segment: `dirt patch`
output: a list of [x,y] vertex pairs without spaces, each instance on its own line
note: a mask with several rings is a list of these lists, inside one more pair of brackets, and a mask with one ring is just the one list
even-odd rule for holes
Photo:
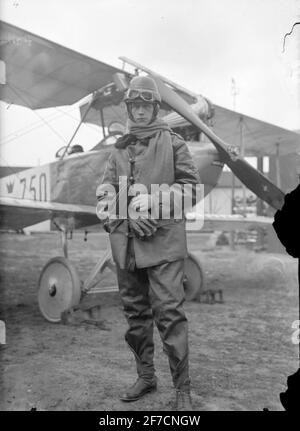
[[[40,271],[48,259],[61,253],[57,235],[43,234],[29,236],[1,234],[0,238],[1,244],[1,319],[6,320],[7,344],[1,347],[1,389],[0,410],[29,410],[34,407],[40,410],[169,410],[173,392],[167,359],[163,352],[159,334],[155,332],[155,361],[159,383],[158,391],[134,403],[125,404],[118,400],[118,393],[136,379],[134,360],[124,341],[125,322],[118,294],[89,295],[87,301],[102,303],[101,309],[105,330],[88,324],[74,325],[51,324],[40,315],[37,302],[37,282]],[[261,410],[266,407],[272,410],[283,410],[279,400],[279,393],[286,389],[286,378],[298,368],[298,347],[291,342],[292,322],[298,319],[297,261],[285,255],[258,254],[242,249],[232,251],[227,247],[219,247],[214,251],[201,253],[201,235],[189,236],[189,247],[202,261],[205,270],[207,286],[211,288],[223,288],[225,304],[185,303],[185,309],[189,320],[190,338],[190,363],[193,398],[196,410]],[[105,249],[107,240],[105,236],[92,234],[85,243],[82,235],[76,235],[70,245],[70,259],[76,266],[81,277],[85,276]],[[115,277],[108,269],[101,283],[105,285],[117,284]]]

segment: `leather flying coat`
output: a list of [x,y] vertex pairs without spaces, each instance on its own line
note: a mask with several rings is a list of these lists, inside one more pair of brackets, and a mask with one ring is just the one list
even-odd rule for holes
[[[193,184],[193,198],[195,198],[195,185],[200,183],[199,175],[186,144],[177,134],[165,130],[158,132],[150,138],[149,142],[145,149],[141,152],[136,151],[134,161],[133,182],[145,185],[150,193],[150,184],[166,184],[170,186],[174,185]],[[158,219],[158,229],[153,237],[143,240],[132,237],[136,264],[137,268],[144,268],[181,259],[187,256],[185,221],[184,215],[176,219],[171,211],[170,219]],[[108,160],[101,184],[112,184],[118,191],[119,176],[131,177],[130,161],[132,153],[126,148],[114,148]],[[126,260],[128,249],[128,220],[115,220],[110,223],[110,240],[113,258],[121,269],[126,269]],[[139,141],[134,146],[138,147]],[[97,190],[99,196],[99,186]]]

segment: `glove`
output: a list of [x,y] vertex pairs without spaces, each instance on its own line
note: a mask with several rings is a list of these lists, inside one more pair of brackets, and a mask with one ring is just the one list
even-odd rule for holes
[[141,218],[136,219],[136,220],[129,218],[129,228],[132,233],[139,239],[143,240],[152,237],[155,233],[157,229],[157,221],[153,219]]
[[108,233],[112,232],[111,231],[110,221],[109,218],[105,221],[104,220],[103,226],[104,230]]

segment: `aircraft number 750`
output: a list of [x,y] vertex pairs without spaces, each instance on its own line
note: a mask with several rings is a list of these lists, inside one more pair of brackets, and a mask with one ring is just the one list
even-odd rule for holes
[[35,174],[34,174],[29,177],[26,177],[20,178],[20,184],[23,185],[22,194],[22,198],[23,200],[28,192],[30,196],[28,196],[30,199],[42,201],[47,201],[47,178],[45,173],[41,173],[37,175]]

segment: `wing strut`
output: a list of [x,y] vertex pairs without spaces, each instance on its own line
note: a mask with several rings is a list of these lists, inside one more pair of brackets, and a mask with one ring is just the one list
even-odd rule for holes
[[60,158],[60,160],[62,160],[67,152],[73,140],[79,129],[81,125],[84,121],[87,115],[93,104],[95,99],[92,99],[89,103],[85,112],[81,119],[80,123],[79,123],[74,132],[69,142],[65,148],[63,153]]
[[[118,73],[113,74],[113,81],[114,81],[102,87],[89,96],[86,97],[91,100],[88,103],[87,109],[82,117],[80,122],[72,136],[67,146],[66,146],[62,155],[60,158],[62,160],[67,152],[67,151],[71,144],[78,130],[85,119],[94,102],[102,95],[105,94],[106,91],[111,90],[112,87],[116,86],[120,91],[124,91],[127,87],[126,79],[124,74]],[[100,113],[101,117],[102,127],[104,137],[106,136],[104,124],[104,120],[103,111],[101,107]],[[83,102],[82,100],[81,106]]]
[[104,115],[102,107],[101,106],[100,113],[102,127],[102,131],[104,139],[106,137],[105,124]]

